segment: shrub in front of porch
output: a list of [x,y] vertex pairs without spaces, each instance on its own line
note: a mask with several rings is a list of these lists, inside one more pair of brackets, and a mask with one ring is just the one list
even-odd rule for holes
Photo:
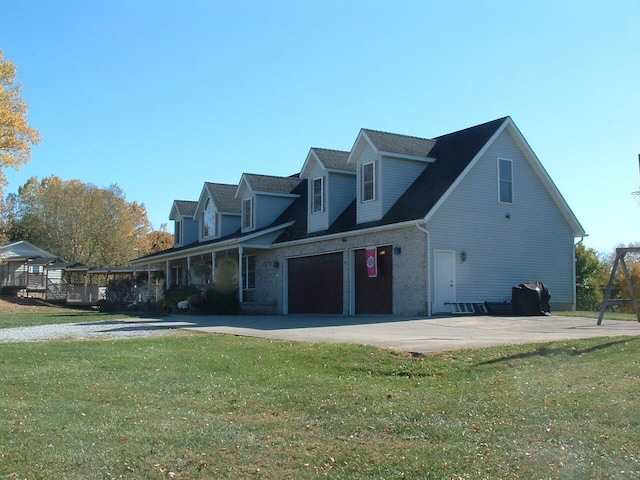
[[200,289],[193,285],[189,285],[185,286],[171,286],[165,293],[163,302],[165,310],[170,313],[178,311],[178,303],[188,300],[191,295],[198,294],[200,293]]
[[215,287],[211,287],[206,290],[204,303],[202,306],[202,310],[204,313],[216,315],[238,315],[240,311],[240,302],[239,302],[237,290],[231,291],[227,289],[220,289]]

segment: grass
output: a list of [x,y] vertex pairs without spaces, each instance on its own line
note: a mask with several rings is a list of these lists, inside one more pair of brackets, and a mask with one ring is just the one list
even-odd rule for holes
[[635,338],[598,339],[460,351],[422,357],[359,345],[308,344],[184,332],[169,337],[114,341],[59,342],[0,345],[0,478],[58,479],[275,478],[310,479],[324,477],[336,479],[403,478],[461,479],[466,478],[637,478],[640,474],[640,402],[636,401],[640,382],[640,341]]
[[66,307],[50,306],[37,307],[37,311],[24,312],[18,311],[0,311],[0,328],[24,327],[50,324],[73,323],[81,323],[116,320],[129,317],[125,314],[107,313],[101,313],[96,310],[84,309],[75,309]]

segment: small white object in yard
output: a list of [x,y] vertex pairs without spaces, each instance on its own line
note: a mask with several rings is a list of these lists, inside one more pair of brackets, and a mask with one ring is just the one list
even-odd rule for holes
[[184,310],[189,309],[189,304],[188,300],[179,301],[177,305],[179,309],[183,309]]

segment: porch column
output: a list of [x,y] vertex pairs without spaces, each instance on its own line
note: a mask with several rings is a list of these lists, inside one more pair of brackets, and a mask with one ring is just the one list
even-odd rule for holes
[[238,250],[239,251],[238,256],[239,256],[238,269],[238,297],[241,304],[243,300],[243,248],[241,245]]
[[171,278],[170,261],[166,259],[165,266],[165,288],[167,289],[171,287],[172,285]]
[[187,276],[186,283],[187,285],[191,285],[191,256],[187,256],[187,273],[186,271]]

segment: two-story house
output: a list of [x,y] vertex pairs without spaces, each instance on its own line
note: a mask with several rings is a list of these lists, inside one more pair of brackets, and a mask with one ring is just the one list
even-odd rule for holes
[[[553,308],[570,309],[575,306],[574,241],[586,233],[511,118],[507,117],[434,138],[420,138],[365,129],[360,130],[350,151],[311,148],[298,175],[287,177],[243,174],[232,198],[240,202],[236,230],[219,236],[202,234],[218,227],[205,214],[210,194],[202,195],[192,219],[199,223],[201,234],[197,242],[187,245],[177,240],[175,248],[133,261],[137,266],[163,264],[167,272],[178,265],[193,273],[195,265],[209,262],[211,271],[204,270],[208,281],[215,281],[218,258],[232,259],[237,272],[237,289],[244,309],[269,313],[309,313],[426,315],[450,311],[453,305],[510,300],[513,285],[541,279],[551,292]],[[203,280],[192,273],[186,280],[197,284]],[[172,218],[186,221],[172,210]],[[226,199],[234,189],[229,187]]]

